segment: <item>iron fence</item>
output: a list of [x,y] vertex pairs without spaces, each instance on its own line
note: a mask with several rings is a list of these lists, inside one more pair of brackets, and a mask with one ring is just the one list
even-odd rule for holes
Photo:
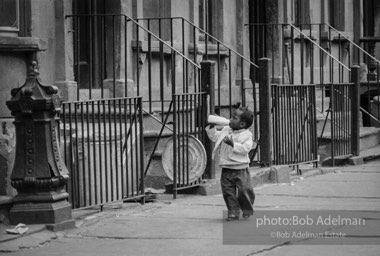
[[318,146],[316,128],[316,85],[272,85],[272,99],[273,145],[273,164],[278,165],[297,165],[301,163],[316,163],[318,160]]
[[207,123],[207,94],[204,92],[197,93],[177,94],[173,95],[174,120],[173,127],[174,133],[173,138],[172,155],[169,157],[172,157],[173,183],[173,196],[175,198],[179,190],[199,185],[205,176],[198,175],[206,168],[207,162],[207,156],[204,148],[206,137],[204,128]]
[[330,92],[330,98],[329,107],[323,128],[323,129],[319,138],[320,142],[319,143],[322,147],[326,139],[329,143],[327,146],[326,150],[331,152],[330,157],[331,157],[332,165],[335,165],[335,160],[336,156],[350,155],[352,152],[352,95],[354,84],[350,83],[345,83],[341,84],[337,84],[325,85]]
[[69,199],[74,209],[94,206],[102,206],[108,203],[122,200],[127,198],[144,197],[144,184],[143,173],[144,169],[143,146],[142,97],[133,98],[122,98],[67,102],[63,103],[60,119],[60,131],[61,147],[66,165],[70,173],[70,179],[67,185],[67,190],[70,195]]

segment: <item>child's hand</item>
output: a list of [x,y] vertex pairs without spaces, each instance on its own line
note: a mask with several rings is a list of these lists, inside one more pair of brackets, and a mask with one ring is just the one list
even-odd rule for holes
[[234,142],[233,141],[232,136],[225,136],[223,140],[225,144],[226,143],[228,145],[232,146],[233,147],[234,146]]

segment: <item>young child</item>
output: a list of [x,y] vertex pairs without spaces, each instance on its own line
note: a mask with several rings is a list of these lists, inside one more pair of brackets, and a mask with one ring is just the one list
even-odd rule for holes
[[222,168],[221,181],[221,186],[222,192],[228,211],[227,221],[236,220],[240,218],[240,209],[243,213],[243,218],[249,218],[254,213],[253,206],[255,195],[251,183],[248,169],[250,160],[248,154],[253,146],[252,133],[247,129],[253,124],[253,113],[243,106],[235,110],[228,126],[223,127],[219,132],[212,123],[206,127],[207,134],[211,141],[215,142],[215,147],[213,153],[213,158],[216,151],[220,148],[220,159],[219,164]]

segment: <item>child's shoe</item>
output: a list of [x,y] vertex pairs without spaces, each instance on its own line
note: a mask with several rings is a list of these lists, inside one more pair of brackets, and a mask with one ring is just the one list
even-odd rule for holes
[[243,214],[243,218],[246,219],[250,218],[251,214]]
[[239,216],[233,215],[228,215],[227,219],[225,220],[227,221],[231,221],[240,219],[239,218]]

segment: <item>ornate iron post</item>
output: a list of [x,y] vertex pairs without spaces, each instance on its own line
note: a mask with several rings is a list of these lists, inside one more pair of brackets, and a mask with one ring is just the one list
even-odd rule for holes
[[48,224],[73,223],[72,218],[72,211],[70,203],[67,201],[68,195],[64,187],[68,179],[68,171],[64,163],[61,158],[59,147],[58,127],[57,122],[60,109],[60,100],[57,87],[43,85],[39,82],[37,64],[35,60],[36,52],[31,55],[32,62],[24,85],[11,91],[12,99],[7,101],[7,105],[15,119],[14,123],[16,128],[16,154],[15,161],[11,177],[11,183],[18,193],[14,198],[14,204],[10,211],[11,224],[23,223],[32,224],[44,223]]

